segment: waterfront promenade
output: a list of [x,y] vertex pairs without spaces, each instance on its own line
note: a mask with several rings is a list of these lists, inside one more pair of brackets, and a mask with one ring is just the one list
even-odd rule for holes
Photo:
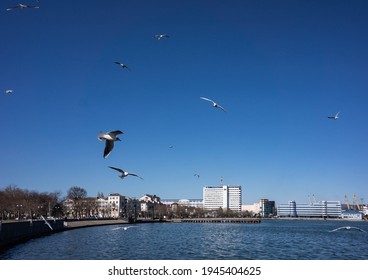
[[120,224],[128,224],[129,222],[125,220],[119,219],[115,219],[113,220],[78,220],[68,221],[64,221],[64,230],[79,228],[95,226],[111,225]]

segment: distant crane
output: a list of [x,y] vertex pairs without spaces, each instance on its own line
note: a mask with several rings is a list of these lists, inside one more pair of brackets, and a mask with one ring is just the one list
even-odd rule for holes
[[347,205],[347,209],[350,210],[351,208],[351,206],[350,205],[347,197],[345,193],[344,198],[344,199]]
[[357,208],[357,210],[361,211],[359,210],[361,210],[360,207],[358,200],[356,196],[356,193],[355,195],[354,193],[353,198],[356,204]]

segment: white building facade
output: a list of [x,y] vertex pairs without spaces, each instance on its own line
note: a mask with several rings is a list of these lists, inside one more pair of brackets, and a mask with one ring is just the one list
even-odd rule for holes
[[322,201],[314,203],[306,204],[298,204],[294,201],[289,201],[289,204],[279,204],[277,207],[277,216],[282,217],[295,217],[318,218],[341,218],[342,214],[341,201]]
[[110,211],[111,218],[117,218],[121,217],[126,203],[125,202],[125,197],[119,194],[110,194],[107,199],[108,203],[108,206],[107,206]]
[[204,209],[211,210],[216,210],[220,208],[225,209],[223,210],[241,211],[242,206],[241,203],[242,199],[242,195],[241,186],[232,186],[225,185],[216,187],[207,186],[203,187],[203,205]]

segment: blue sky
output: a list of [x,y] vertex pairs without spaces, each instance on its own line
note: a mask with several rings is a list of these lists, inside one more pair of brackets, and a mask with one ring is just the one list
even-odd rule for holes
[[[202,187],[219,185],[223,176],[223,183],[243,186],[243,203],[254,203],[263,197],[283,204],[292,199],[304,204],[313,193],[318,200],[343,200],[346,193],[351,202],[353,194],[368,201],[368,131],[367,127],[368,81],[367,76],[368,54],[368,3],[364,1],[249,1],[148,1],[45,1],[23,1],[29,5],[40,5],[39,9],[5,10],[19,2],[7,0],[0,3],[1,48],[0,143],[0,188],[13,183],[19,187],[42,192],[60,191],[63,195],[72,186],[84,187],[90,196],[117,192],[134,198],[153,193],[163,198],[202,198]],[[98,131],[118,130],[125,132],[108,158],[103,158],[104,143],[97,140]],[[109,166],[116,166],[145,178],[129,177],[123,180]],[[212,107],[201,96],[210,98],[221,104],[227,112]],[[152,35],[167,33],[171,37],[157,42]],[[341,116],[336,122],[327,118],[339,111]],[[121,69],[114,61],[125,63],[131,70]],[[5,89],[14,89],[13,95],[4,94]]]

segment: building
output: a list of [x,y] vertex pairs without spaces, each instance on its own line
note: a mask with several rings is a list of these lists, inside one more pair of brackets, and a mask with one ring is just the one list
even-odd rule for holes
[[96,200],[97,208],[97,214],[96,214],[98,218],[105,218],[110,217],[110,209],[109,205],[108,200],[102,197],[98,197]]
[[152,207],[152,205],[158,205],[162,204],[161,201],[160,197],[153,195],[145,194],[144,196],[139,199],[141,211],[144,212],[148,212]]
[[253,215],[257,215],[260,214],[260,206],[259,202],[251,204],[246,204],[242,205],[241,211],[245,212],[247,211],[251,213],[253,213]]
[[180,206],[194,207],[199,208],[203,208],[203,200],[201,199],[162,199],[161,202],[166,205],[169,206],[173,206],[171,205],[176,204]]
[[242,197],[241,186],[232,186],[224,185],[216,187],[207,186],[203,187],[203,205],[204,209],[211,210],[216,210],[220,208],[226,210],[241,211],[241,205]]
[[107,206],[110,211],[110,217],[113,218],[118,218],[122,217],[122,216],[125,211],[126,200],[125,197],[117,193],[113,194],[110,194],[107,199],[108,203],[108,206]]
[[363,219],[363,215],[362,212],[355,210],[344,210],[342,213],[342,217],[343,219],[352,220],[361,220]]
[[261,217],[270,217],[275,215],[276,214],[275,201],[271,201],[267,199],[260,199],[259,205],[260,209],[259,213]]
[[317,218],[341,218],[342,214],[341,201],[323,201],[307,204],[298,204],[294,201],[289,201],[289,204],[279,204],[277,207],[277,217],[294,217]]

